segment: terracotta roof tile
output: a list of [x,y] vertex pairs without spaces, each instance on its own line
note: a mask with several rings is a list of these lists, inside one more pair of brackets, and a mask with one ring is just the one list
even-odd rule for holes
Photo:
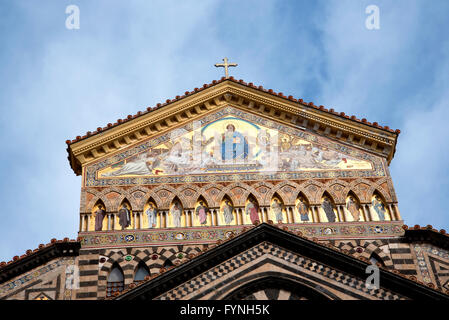
[[158,109],[168,104],[173,103],[193,94],[222,82],[226,81],[230,81],[241,84],[254,89],[270,93],[270,94],[314,108],[340,116],[344,118],[353,120],[374,127],[398,134],[402,131],[398,129],[394,130],[389,128],[389,126],[380,126],[377,122],[371,123],[364,118],[360,121],[355,115],[349,116],[342,112],[338,113],[332,108],[328,110],[324,106],[320,105],[319,107],[312,102],[304,102],[302,98],[295,99],[292,95],[286,96],[281,92],[277,93],[272,89],[266,89],[262,86],[255,86],[252,82],[248,83],[244,82],[242,79],[238,80],[231,76],[227,80],[224,76],[219,80],[214,80],[209,84],[205,84],[200,88],[194,88],[192,92],[187,91],[181,96],[177,95],[173,100],[167,99],[165,103],[157,103],[155,107],[147,107],[145,112],[140,111],[133,115],[129,115],[124,119],[118,119],[116,123],[112,124],[109,122],[105,128],[98,127],[96,132],[92,132],[88,131],[85,136],[76,136],[76,138],[72,140],[66,140],[66,144],[70,145],[70,144],[74,143],[118,125],[129,120],[136,118],[147,113]]
[[26,250],[25,254],[18,256],[17,255],[13,257],[10,261],[6,262],[4,261],[0,262],[0,270],[7,265],[18,262],[22,259],[38,252],[43,249],[48,247],[51,246],[56,243],[67,242],[79,242],[79,241],[67,238],[65,238],[62,240],[58,240],[54,238],[50,240],[50,242],[45,245],[43,244],[39,244],[38,248],[37,248],[33,250],[30,249]]

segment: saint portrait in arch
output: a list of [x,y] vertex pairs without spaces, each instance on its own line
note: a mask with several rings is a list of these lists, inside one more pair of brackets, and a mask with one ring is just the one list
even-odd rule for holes
[[246,138],[239,132],[238,132],[233,124],[228,124],[226,127],[226,132],[222,134],[222,141],[221,146],[222,160],[242,160],[247,158],[248,154],[248,143]]

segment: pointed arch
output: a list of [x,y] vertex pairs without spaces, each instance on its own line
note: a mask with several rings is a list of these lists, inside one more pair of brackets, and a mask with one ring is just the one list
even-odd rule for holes
[[351,190],[349,190],[346,195],[345,200],[345,204],[343,208],[343,210],[345,217],[345,221],[365,221],[364,214],[364,212],[361,206],[361,202],[358,196]]
[[163,203],[159,196],[152,190],[149,190],[146,194],[144,200],[143,205],[144,207],[141,209],[143,210],[146,204],[151,200],[149,199],[153,199],[154,203],[156,204],[157,208],[162,208]]
[[[259,204],[263,203],[263,199],[262,199],[257,191],[251,186],[245,183],[239,182],[235,182],[228,185],[222,190],[221,194],[225,194],[226,193],[232,195],[233,195],[233,201],[236,206],[244,206],[247,198],[250,193],[254,194],[253,195],[257,200]],[[240,188],[244,190],[243,191],[238,197],[231,191],[236,188]]]
[[355,180],[350,183],[349,184],[346,191],[352,190],[357,196],[362,204],[365,204],[370,202],[369,198],[370,198],[369,194],[373,192],[372,182],[369,181],[363,178],[360,178]]
[[[101,191],[101,193],[104,197],[105,198],[109,200],[111,205],[111,211],[114,211],[118,204],[121,200],[122,199],[127,196],[127,192],[123,189],[115,186],[113,187],[108,187]],[[114,193],[118,195],[113,197],[112,198],[112,194],[114,194]]]
[[134,281],[135,283],[138,282],[145,280],[145,277],[150,275],[150,272],[148,267],[143,261],[139,261],[135,269],[134,276]]
[[256,221],[260,222],[262,221],[260,209],[260,204],[256,197],[251,193],[249,193],[246,198],[244,205],[245,205],[245,208],[242,219],[241,221],[244,221],[243,225],[244,224],[253,224],[257,223]]
[[193,207],[196,207],[197,203],[200,203],[198,202],[203,201],[208,208],[210,208],[214,207],[214,203],[209,199],[202,194],[197,194],[197,195],[194,202],[193,203]]
[[172,200],[169,206],[169,210],[167,220],[167,227],[173,227],[177,228],[181,227],[185,225],[185,213],[184,208],[185,208],[182,202],[179,197],[175,195]]
[[371,205],[369,206],[371,215],[373,219],[374,221],[376,217],[381,221],[392,220],[393,220],[393,216],[388,206],[384,196],[376,189],[373,193],[371,197]]
[[[113,222],[114,228],[115,230],[119,230],[130,229],[134,227],[135,223],[134,215],[133,213],[133,209],[129,201],[126,197],[123,197],[123,198],[119,203],[116,210],[117,214],[115,215],[114,224]],[[122,216],[122,221],[120,218],[120,210],[124,205],[127,208],[128,212],[128,217]],[[121,226],[121,222],[125,224]]]
[[[225,194],[220,203],[219,204],[218,224],[221,225],[237,225],[238,223],[237,213],[235,209],[234,208],[234,204],[231,197]],[[230,212],[229,205],[232,209],[232,212]]]
[[319,210],[320,217],[319,218],[320,222],[325,222],[323,221],[331,222],[335,222],[339,221],[338,217],[338,213],[336,209],[336,205],[334,199],[328,191],[324,191],[321,197],[321,206]]
[[[285,206],[286,205],[294,205],[294,203],[296,191],[299,187],[300,186],[296,183],[292,181],[284,181],[275,185],[274,187],[270,188],[270,191],[266,194],[264,198],[264,203],[261,205],[270,205],[271,200],[273,197],[274,193],[277,193],[282,200]],[[284,189],[290,189],[290,192],[288,192]]]
[[287,214],[284,208],[285,207],[285,203],[283,199],[279,194],[278,191],[275,191],[272,196],[272,198],[269,203],[269,216],[268,220],[272,220],[274,222],[279,223],[279,222],[283,223],[287,223],[288,221]]
[[142,211],[142,223],[141,228],[146,228],[150,229],[155,228],[160,228],[160,218],[159,220],[161,213],[159,209],[158,211],[158,206],[156,201],[154,200],[152,196],[149,196],[143,206]]
[[375,185],[377,186],[373,187],[372,191],[369,196],[369,202],[371,202],[373,197],[376,194],[378,194],[382,199],[385,203],[391,203],[392,201],[390,196],[384,192],[383,188],[378,185]]
[[164,262],[163,265],[164,268],[168,268],[175,265],[173,263],[170,259],[167,258]]
[[[172,202],[174,198],[174,197],[178,195],[178,191],[170,185],[167,185],[163,184],[165,185],[160,185],[157,187],[153,189],[153,191],[160,199],[161,200],[160,209],[167,210]],[[187,204],[181,202],[184,206]]]
[[112,267],[107,278],[106,295],[108,297],[112,296],[114,293],[119,292],[119,293],[123,291],[124,289],[124,274],[122,269],[117,262],[112,265]]
[[132,202],[132,206],[134,210],[138,211],[142,211],[144,206],[145,205],[147,196],[150,191],[147,187],[139,185],[137,185],[127,190],[126,194],[128,195],[128,199]]
[[184,208],[193,208],[198,198],[201,194],[201,188],[198,186],[194,184],[184,184],[182,185],[176,189],[176,194],[177,194],[179,198],[181,198],[183,202]]
[[321,196],[325,190],[325,185],[319,181],[317,180],[310,180],[303,186],[302,190],[309,200],[311,205],[320,205]]
[[209,199],[209,205],[212,207],[219,207],[220,205],[220,200],[217,198],[220,196],[221,192],[224,189],[223,185],[215,183],[210,183],[200,188],[201,189],[197,192],[205,196]]
[[333,197],[336,204],[344,204],[345,202],[345,196],[347,192],[348,187],[348,183],[346,181],[338,180],[333,180],[326,183],[327,186],[326,189]]
[[[211,212],[209,209],[210,207],[208,203],[203,195],[199,195],[196,201],[193,206],[194,208],[193,212],[194,218],[193,217],[194,222],[194,226],[212,226],[213,224]],[[201,206],[205,208],[205,214],[204,216],[201,209],[200,211]]]
[[320,286],[316,286],[307,279],[301,276],[287,274],[283,272],[269,271],[260,275],[249,275],[244,277],[238,282],[243,283],[235,289],[235,285],[231,285],[227,287],[225,292],[220,292],[211,297],[212,299],[233,300],[250,299],[248,297],[261,290],[270,289],[281,289],[290,291],[295,297],[321,301],[333,299],[339,300],[338,296],[324,288]]
[[113,211],[113,206],[110,200],[103,194],[95,190],[89,190],[88,193],[94,194],[94,196],[85,206],[81,212],[82,213],[90,213],[97,202],[99,200],[101,200],[105,206],[105,211],[109,212]]
[[233,204],[233,206],[236,206],[238,202],[238,198],[237,200],[234,195],[228,190],[225,189],[227,188],[223,188],[220,192],[216,198],[217,203],[220,204],[221,204],[224,198],[227,197],[230,199]]
[[313,220],[313,215],[310,208],[310,202],[305,194],[301,191],[300,190],[296,197],[295,203],[294,216],[294,220],[298,222],[312,222]]
[[[105,212],[106,207],[102,199],[98,199],[92,209],[91,214],[90,224],[88,228],[89,231],[99,231],[108,230],[108,226],[107,217],[105,220],[106,214],[105,215],[106,211]],[[103,213],[99,212],[100,207],[100,205],[103,211]],[[101,215],[97,218],[97,213],[98,211]]]

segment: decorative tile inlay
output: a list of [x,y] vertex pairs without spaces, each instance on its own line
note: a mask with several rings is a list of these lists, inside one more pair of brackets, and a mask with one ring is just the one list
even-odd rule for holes
[[[197,120],[201,127],[205,126],[226,116],[234,116],[255,126],[259,125],[278,131],[280,135],[285,134],[311,143],[320,144],[325,143],[325,148],[371,163],[373,170],[364,169],[350,170],[309,170],[288,172],[272,171],[256,172],[257,168],[251,168],[246,165],[242,168],[236,167],[230,171],[246,170],[246,172],[237,173],[220,173],[216,167],[214,173],[205,170],[204,174],[176,175],[129,176],[112,178],[108,177],[99,177],[97,172],[112,165],[120,163],[126,159],[146,152],[159,145],[170,141],[173,137],[173,130],[139,145],[119,153],[111,157],[86,167],[84,186],[143,185],[182,183],[203,183],[235,181],[274,180],[321,178],[338,178],[377,177],[387,176],[386,171],[380,158],[345,145],[328,140],[321,140],[315,134],[268,120],[262,117],[230,107],[227,107]],[[195,129],[191,122],[177,129],[186,132],[190,132]]]
[[[172,229],[164,229],[146,230],[138,229],[134,231],[129,230],[125,232],[121,231],[89,232],[85,232],[78,234],[83,248],[103,247],[130,246],[150,244],[163,245],[173,244],[202,243],[213,243],[219,240],[226,240],[232,235],[239,235],[244,227],[252,227],[249,225],[243,225],[241,226],[201,227],[192,227]],[[314,223],[292,224],[282,224],[282,227],[286,226],[291,232],[301,232],[304,236],[312,238],[326,239],[350,238],[355,236],[360,238],[381,237],[395,237],[403,235],[404,231],[401,227],[403,223],[402,221],[385,221],[383,222],[364,222],[358,223],[354,222],[336,223]]]

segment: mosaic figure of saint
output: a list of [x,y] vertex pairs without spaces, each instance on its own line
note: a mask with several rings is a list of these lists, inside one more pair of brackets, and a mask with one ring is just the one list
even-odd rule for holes
[[123,230],[130,225],[131,221],[130,214],[129,210],[126,204],[123,204],[121,207],[120,211],[119,209],[119,223]]
[[226,127],[226,132],[222,136],[221,150],[222,156],[222,160],[226,160],[239,159],[241,160],[247,158],[248,154],[248,143],[246,138],[242,134],[235,130],[235,126],[232,124],[228,124]]
[[296,207],[297,210],[300,215],[301,221],[309,221],[309,217],[307,204],[306,204],[302,198],[300,198]]
[[110,177],[125,175],[141,175],[152,174],[147,164],[148,161],[151,161],[152,158],[146,154],[139,154],[135,159],[128,161],[119,168],[118,170],[103,174],[104,177]]
[[233,208],[228,200],[225,200],[225,204],[223,208],[223,211],[225,222],[228,226],[234,219],[233,212]]
[[360,219],[360,210],[359,212],[360,207],[353,197],[351,196],[350,196],[346,205],[346,207],[353,217],[354,221],[359,221]]
[[148,228],[152,228],[156,227],[157,223],[156,218],[157,220],[157,210],[154,204],[152,203],[150,203],[148,208],[145,213],[147,214],[148,220]]
[[282,214],[282,205],[276,197],[271,205],[272,212],[275,214],[276,219],[278,222],[282,222],[283,219]]
[[329,199],[327,197],[323,199],[322,207],[326,215],[329,222],[335,222],[336,217],[335,213],[333,209],[333,206]]
[[105,209],[104,211],[103,205],[100,204],[98,207],[97,211],[95,213],[95,231],[101,231],[102,229],[103,221],[106,214]]
[[257,222],[255,221],[259,221],[258,206],[254,201],[253,199],[250,199],[247,204],[246,207],[246,214],[250,216],[250,219],[253,224]]
[[384,221],[385,220],[385,216],[386,210],[385,206],[379,196],[376,195],[374,199],[372,201],[372,205],[377,214],[378,214],[380,221]]
[[170,214],[172,215],[173,219],[173,223],[175,227],[181,227],[181,218],[182,210],[180,205],[178,201],[177,201],[173,203],[170,209]]
[[199,204],[200,205],[196,208],[195,212],[201,224],[206,224],[207,222],[207,214],[208,210],[203,201],[200,201]]

